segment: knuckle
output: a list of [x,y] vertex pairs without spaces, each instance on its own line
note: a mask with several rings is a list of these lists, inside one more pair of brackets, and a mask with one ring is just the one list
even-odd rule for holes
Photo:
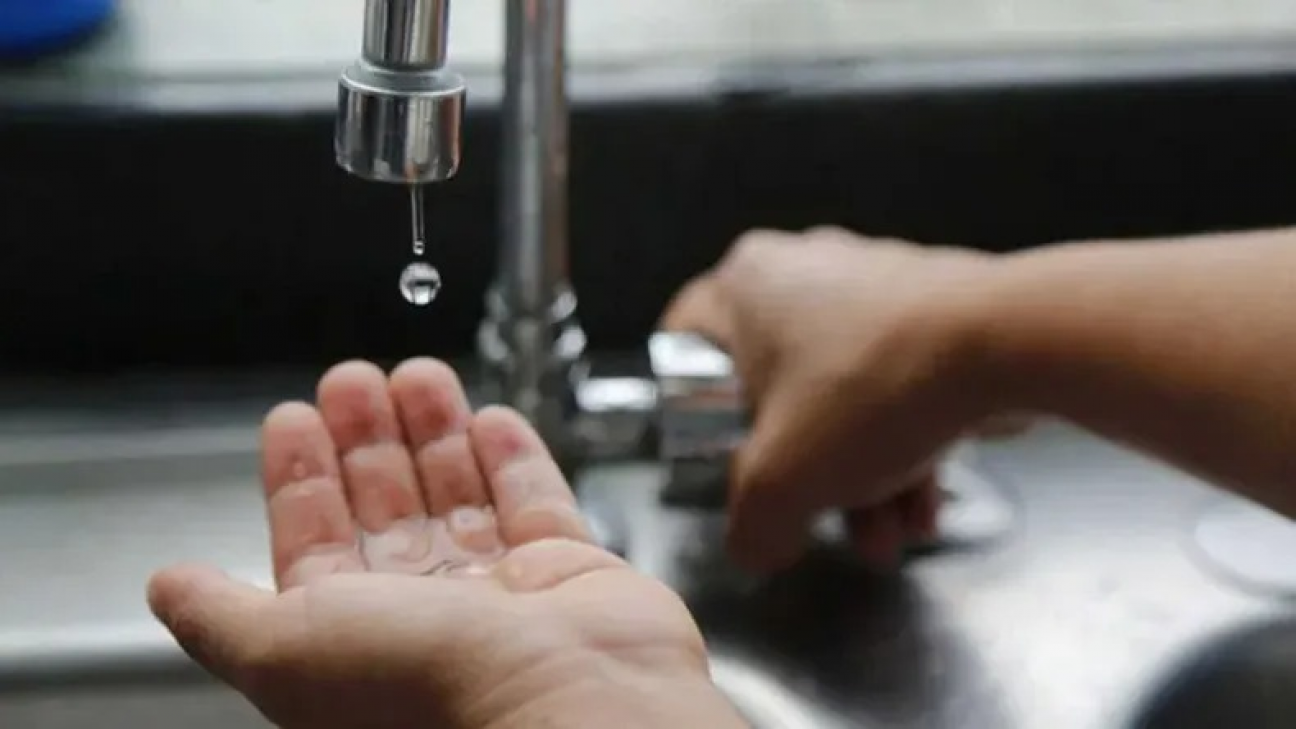
[[736,239],[726,258],[729,262],[745,263],[754,258],[758,258],[766,251],[770,250],[783,236],[773,231],[758,229],[746,231]]
[[760,271],[769,265],[770,257],[777,252],[781,243],[786,242],[786,235],[766,230],[752,230],[744,233],[736,239],[716,269],[716,278],[719,283],[726,286]]
[[820,225],[809,228],[805,231],[805,235],[812,238],[833,239],[851,239],[857,237],[854,233],[843,227],[835,225]]
[[200,663],[208,664],[208,646],[212,642],[205,623],[192,605],[184,604],[173,607],[167,619],[168,627],[178,643],[191,657]]

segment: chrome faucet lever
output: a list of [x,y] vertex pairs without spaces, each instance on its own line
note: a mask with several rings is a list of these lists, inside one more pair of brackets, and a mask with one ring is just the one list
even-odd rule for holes
[[[655,414],[657,455],[667,472],[660,496],[664,503],[689,508],[723,508],[727,498],[730,457],[748,434],[749,420],[740,380],[730,357],[703,338],[692,333],[654,333],[649,342],[649,360],[656,384],[657,401]],[[988,543],[1006,534],[1013,524],[1013,506],[991,482],[974,442],[960,441],[937,467],[945,503],[939,515],[939,545],[972,545]],[[829,526],[831,532],[841,527]]]

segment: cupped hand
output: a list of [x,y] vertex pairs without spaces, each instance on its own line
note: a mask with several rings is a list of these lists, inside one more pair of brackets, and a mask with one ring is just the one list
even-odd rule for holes
[[371,364],[338,365],[319,383],[318,406],[285,403],[268,414],[263,431],[263,473],[277,594],[238,582],[211,568],[182,565],[156,574],[150,585],[150,606],[190,656],[248,697],[270,720],[283,727],[435,727],[594,726],[628,714],[646,720],[667,710],[674,696],[728,722],[735,716],[709,682],[704,643],[687,610],[672,592],[595,545],[563,476],[533,430],[512,411],[491,408],[474,415],[452,370],[437,361],[406,362],[389,377]]
[[750,439],[735,457],[730,504],[730,541],[735,557],[757,570],[773,570],[791,565],[805,549],[810,521],[825,509],[846,507],[848,528],[859,553],[879,566],[892,565],[902,547],[934,537],[940,496],[933,474],[934,459],[965,430],[992,413],[976,383],[964,312],[993,263],[993,256],[964,250],[928,248],[894,240],[866,239],[839,228],[820,228],[801,234],[759,231],[746,234],[714,269],[685,286],[664,316],[663,328],[699,332],[731,354],[753,409],[754,423]]

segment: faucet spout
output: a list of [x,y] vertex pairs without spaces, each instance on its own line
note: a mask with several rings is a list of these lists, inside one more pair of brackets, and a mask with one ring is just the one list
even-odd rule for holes
[[337,164],[349,172],[367,180],[412,185],[447,180],[458,172],[460,160],[460,142],[466,85],[463,79],[445,68],[449,11],[449,0],[366,0],[362,56],[343,72],[339,84],[335,147]]

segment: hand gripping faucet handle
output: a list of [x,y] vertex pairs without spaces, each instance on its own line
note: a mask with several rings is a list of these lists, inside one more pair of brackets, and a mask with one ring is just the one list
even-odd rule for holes
[[[722,509],[726,503],[728,467],[732,453],[748,433],[749,422],[740,382],[731,359],[707,340],[691,333],[655,333],[649,340],[649,360],[658,391],[656,419],[658,454],[668,472],[661,499],[668,505],[692,508]],[[975,545],[994,540],[1010,532],[1014,508],[988,477],[974,442],[958,443],[938,467],[945,503],[939,518],[939,546]],[[841,533],[840,519],[830,518],[821,525],[821,533],[830,538]]]
[[336,162],[345,170],[366,180],[411,185],[443,181],[453,177],[459,169],[461,132],[466,86],[463,78],[445,68],[450,0],[366,0],[362,56],[342,73],[339,84],[335,142]]
[[658,391],[658,407],[655,422],[659,457],[668,470],[668,478],[661,497],[668,504],[705,508],[723,508],[726,498],[728,465],[731,454],[746,436],[749,422],[739,381],[732,361],[726,354],[697,334],[663,332],[652,335],[649,341],[649,360]]

